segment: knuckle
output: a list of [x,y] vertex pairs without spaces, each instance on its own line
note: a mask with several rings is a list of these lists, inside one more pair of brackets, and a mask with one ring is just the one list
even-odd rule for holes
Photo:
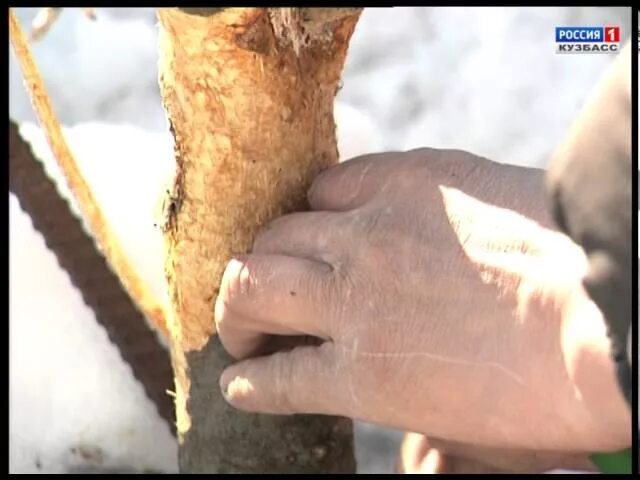
[[370,241],[374,241],[380,238],[381,233],[385,231],[384,227],[386,214],[385,209],[381,208],[375,208],[366,215],[361,225],[362,230],[366,239]]
[[322,303],[329,301],[332,293],[329,287],[330,286],[329,275],[333,272],[333,268],[327,264],[326,268],[319,266],[316,268],[302,271],[298,279],[294,281],[293,285],[294,291],[298,289],[308,295],[311,299],[318,300]]
[[354,224],[356,231],[356,238],[361,238],[361,243],[360,256],[365,259],[369,263],[377,264],[384,263],[390,251],[396,231],[391,224],[390,215],[391,211],[390,207],[377,207],[357,215],[355,219]]
[[378,166],[383,164],[385,159],[394,153],[379,153],[359,156],[334,166],[320,173],[314,180],[307,193],[307,197],[311,204],[319,198],[330,193],[345,192],[354,198],[359,194],[364,185],[375,171]]
[[254,296],[259,279],[263,275],[266,268],[265,264],[265,260],[250,256],[248,256],[241,262],[233,260],[227,268],[225,276],[227,276],[226,287],[224,294],[224,300],[226,304],[233,304],[247,298]]

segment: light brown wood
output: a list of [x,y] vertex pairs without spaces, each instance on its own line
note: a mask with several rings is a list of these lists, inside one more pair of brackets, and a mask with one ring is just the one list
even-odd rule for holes
[[[225,358],[220,345],[213,345],[214,325],[213,313],[222,273],[231,256],[249,251],[257,230],[269,220],[284,213],[306,208],[306,191],[316,174],[338,161],[333,113],[333,105],[350,38],[360,13],[358,9],[238,8],[216,9],[163,9],[157,11],[160,22],[160,82],[164,105],[175,141],[176,175],[163,227],[166,241],[166,272],[173,310],[169,324],[173,339],[173,361],[176,378],[177,427],[182,439],[181,469],[191,471],[244,471],[235,461],[194,451],[219,442],[235,442],[233,438],[219,438],[220,425],[203,425],[209,422],[202,409],[235,428],[223,429],[226,436],[245,431],[254,437],[253,450],[244,453],[266,457],[248,470],[259,468],[318,471],[331,468],[326,458],[299,460],[286,467],[287,452],[272,452],[274,443],[259,441],[282,436],[276,420],[261,420],[226,409],[216,383]],[[304,424],[293,422],[287,435],[303,434]],[[337,424],[345,420],[325,418],[325,425]],[[198,439],[188,447],[184,440],[190,436]],[[209,403],[201,406],[196,397]],[[200,392],[211,388],[207,396]],[[350,437],[350,426],[344,437]]]

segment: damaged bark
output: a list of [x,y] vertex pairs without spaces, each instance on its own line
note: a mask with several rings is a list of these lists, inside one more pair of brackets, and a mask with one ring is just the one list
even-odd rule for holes
[[213,309],[224,267],[233,255],[249,252],[257,229],[276,216],[306,207],[306,191],[316,174],[338,161],[333,114],[333,104],[350,39],[361,9],[249,8],[201,9],[165,9],[157,11],[160,22],[160,82],[163,101],[175,141],[176,175],[163,228],[166,246],[166,273],[171,301],[168,323],[172,338],[172,359],[176,383],[176,407],[180,471],[194,473],[346,473],[355,471],[352,425],[349,419],[324,416],[274,416],[246,414],[229,407],[217,386],[221,371],[231,362],[214,333]]

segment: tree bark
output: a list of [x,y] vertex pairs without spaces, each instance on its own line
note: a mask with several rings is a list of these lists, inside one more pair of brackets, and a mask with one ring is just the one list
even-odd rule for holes
[[180,471],[195,473],[339,473],[355,472],[352,425],[349,419],[321,416],[273,416],[246,414],[227,406],[217,385],[221,370],[231,362],[214,333],[213,308],[224,268],[231,256],[249,251],[258,228],[276,216],[306,207],[306,192],[314,176],[338,160],[333,113],[333,104],[351,34],[359,17],[360,9],[250,8],[182,9],[159,9],[160,31],[160,82],[164,105],[175,141],[176,177],[167,201],[163,228],[166,242],[166,272],[172,306],[169,322],[172,338],[172,359],[176,383],[176,408]]

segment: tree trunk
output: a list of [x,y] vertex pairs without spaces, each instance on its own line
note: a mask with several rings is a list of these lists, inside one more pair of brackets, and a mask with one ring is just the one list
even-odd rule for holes
[[349,419],[321,416],[273,416],[246,414],[227,406],[217,385],[221,370],[231,362],[214,333],[213,308],[224,267],[232,255],[249,251],[257,230],[269,220],[284,213],[306,208],[306,192],[314,176],[337,161],[333,103],[351,34],[359,17],[360,9],[249,8],[181,9],[159,9],[160,31],[160,86],[175,143],[176,177],[168,199],[163,229],[166,241],[166,271],[172,307],[168,323],[173,337],[172,358],[176,383],[177,428],[180,441],[179,460],[181,472],[312,473],[355,472],[352,425]]

